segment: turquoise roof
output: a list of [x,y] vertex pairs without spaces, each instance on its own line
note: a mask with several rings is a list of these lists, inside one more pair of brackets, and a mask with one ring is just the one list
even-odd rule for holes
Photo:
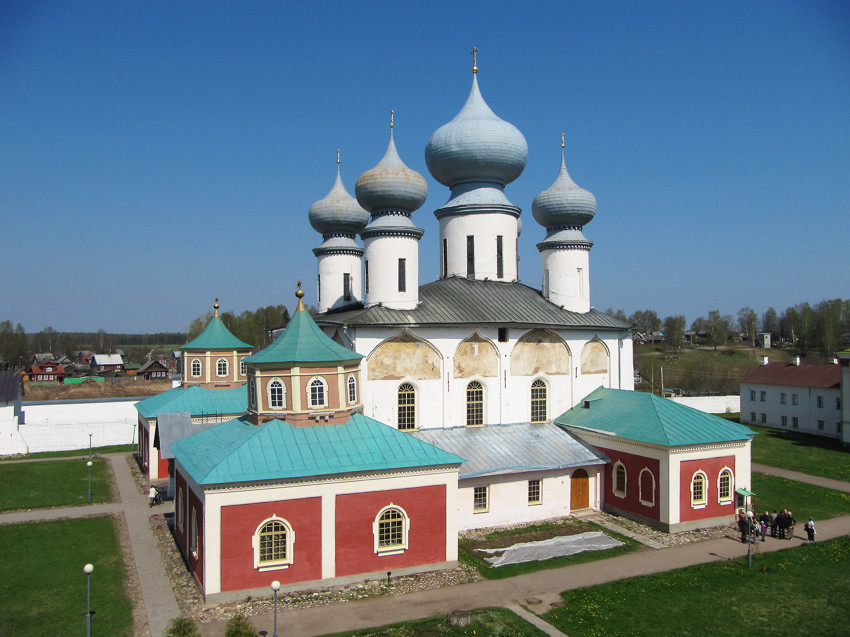
[[251,349],[253,346],[242,341],[234,336],[227,328],[220,317],[215,314],[210,320],[203,332],[190,342],[182,346],[180,350],[202,350],[206,351],[219,350]]
[[245,359],[247,364],[266,363],[335,363],[360,360],[363,356],[335,342],[322,331],[315,322],[303,305],[299,301],[299,307],[281,334],[271,345]]
[[359,413],[354,413],[346,424],[295,427],[281,420],[273,420],[257,426],[242,418],[231,420],[174,443],[169,446],[175,457],[198,484],[204,485],[288,479],[357,472],[394,470],[408,468],[462,464],[463,459]]
[[209,414],[225,414],[229,415],[245,413],[247,405],[247,387],[243,383],[241,387],[221,389],[208,389],[200,386],[178,387],[138,402],[135,406],[139,413],[145,418],[154,418],[161,413],[188,411],[194,416]]
[[609,389],[600,387],[554,421],[562,426],[595,430],[611,434],[617,437],[665,446],[682,446],[747,440],[756,434],[749,428],[727,420],[645,392]]

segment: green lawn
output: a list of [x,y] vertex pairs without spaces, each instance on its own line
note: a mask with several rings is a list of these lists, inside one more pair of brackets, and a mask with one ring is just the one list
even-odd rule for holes
[[[63,506],[84,505],[88,504],[88,469],[86,465],[87,459],[76,459],[39,462],[9,463],[0,464],[0,483],[3,487],[0,491],[0,511],[47,508]],[[107,459],[94,457],[91,471],[92,503],[102,503],[111,501],[109,487]]]
[[843,448],[840,441],[807,434],[756,426],[744,423],[749,428],[757,432],[752,448],[752,462],[765,465],[843,481],[850,482],[850,448]]
[[446,622],[446,616],[438,616],[413,622],[405,622],[376,628],[334,634],[332,637],[400,637],[474,636],[533,637],[545,637],[545,633],[507,609],[496,607],[477,609],[470,612],[470,625],[464,628],[449,626]]
[[92,517],[79,519],[8,525],[0,525],[0,544],[3,548],[0,572],[0,636],[59,635],[85,635],[86,591],[86,576],[82,567],[91,562],[95,568],[91,576],[92,635],[132,635],[132,606],[124,591],[125,565],[122,558],[114,525],[109,517]]
[[793,513],[798,523],[797,533],[802,534],[802,524],[811,516],[816,521],[850,514],[850,493],[843,492],[794,481],[779,477],[754,472],[752,490],[756,494],[753,499],[753,510],[757,516],[766,511],[781,510],[786,508]]
[[[81,449],[64,451],[42,452],[29,454],[21,456],[12,456],[0,457],[0,462],[5,461],[15,461],[35,459],[73,457],[84,456],[88,457],[89,453],[88,447]],[[112,446],[98,447],[92,449],[92,454],[97,455],[104,455],[108,453],[119,453],[134,452],[138,450],[138,445],[114,445]]]
[[588,551],[568,556],[558,557],[547,560],[507,565],[496,568],[484,560],[481,553],[472,550],[470,541],[459,541],[459,558],[464,562],[472,565],[487,579],[503,579],[537,571],[585,563],[617,556],[636,550],[642,546],[639,542],[613,532],[590,522],[569,519],[556,522],[545,522],[523,526],[515,529],[495,531],[486,535],[487,540],[498,540],[496,546],[507,546],[526,539],[516,539],[517,535],[538,531],[556,531],[558,527],[579,524],[583,527],[590,527],[590,530],[600,531],[623,542],[623,546],[600,551]]
[[594,635],[704,635],[737,637],[749,634],[778,636],[791,635],[835,635],[844,632],[850,622],[850,606],[847,602],[846,592],[850,583],[850,538],[843,537],[832,541],[802,546],[788,550],[757,555],[752,569],[748,568],[746,558],[697,566],[659,574],[649,575],[562,593],[566,607],[550,610],[542,617],[571,637]]

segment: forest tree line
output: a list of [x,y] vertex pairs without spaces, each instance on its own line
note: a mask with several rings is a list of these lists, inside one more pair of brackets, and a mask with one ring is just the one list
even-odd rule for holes
[[773,345],[786,344],[798,348],[802,356],[813,350],[830,355],[844,346],[850,336],[850,300],[835,299],[823,301],[813,306],[806,302],[790,307],[780,314],[773,306],[760,315],[749,307],[742,307],[735,316],[723,315],[717,310],[710,311],[707,316],[697,317],[688,327],[685,315],[672,315],[661,319],[655,311],[649,309],[637,311],[628,316],[621,310],[608,309],[606,313],[619,319],[633,324],[635,331],[647,334],[663,333],[666,346],[675,349],[682,347],[685,342],[685,331],[695,332],[698,342],[716,347],[724,345],[736,332],[743,339],[752,342],[758,333],[770,333]]

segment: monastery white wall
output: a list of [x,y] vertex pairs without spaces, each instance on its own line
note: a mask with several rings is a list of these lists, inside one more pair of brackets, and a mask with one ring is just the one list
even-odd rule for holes
[[1,443],[7,442],[5,436],[0,442],[0,455],[83,449],[89,448],[89,434],[92,434],[91,443],[93,447],[136,443],[136,427],[138,415],[134,405],[141,399],[103,399],[91,401],[57,401],[22,403],[22,417],[17,426],[17,434],[24,448],[18,444],[13,448]]
[[542,251],[543,283],[543,295],[553,303],[570,311],[585,313],[590,310],[589,250],[577,249],[554,249]]
[[[418,239],[412,237],[379,235],[369,237],[364,240],[364,263],[368,263],[368,287],[364,303],[367,307],[379,304],[395,309],[414,309],[418,303],[419,275]],[[399,291],[399,259],[405,259],[405,291]]]
[[676,397],[669,399],[675,402],[710,414],[740,413],[740,395],[728,395],[725,396],[685,397]]
[[[467,267],[467,236],[474,236],[474,279],[480,280],[517,281],[517,218],[513,215],[505,213],[477,213],[468,215],[448,215],[440,217],[440,243],[439,248],[442,262],[443,240],[447,239],[446,262],[447,276],[468,276]],[[497,236],[502,236],[502,254],[503,276],[497,276]]]
[[[320,312],[362,299],[362,263],[360,255],[348,254],[324,254],[318,257],[318,269],[319,281],[317,285],[318,308]],[[344,274],[349,274],[349,289],[352,300],[345,301]]]

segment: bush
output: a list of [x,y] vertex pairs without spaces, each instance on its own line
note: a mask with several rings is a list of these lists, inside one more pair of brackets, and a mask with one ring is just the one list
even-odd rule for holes
[[165,633],[166,637],[202,637],[196,621],[188,617],[179,617],[171,620],[169,623]]
[[225,632],[225,637],[257,637],[258,633],[250,620],[240,613],[227,621]]

